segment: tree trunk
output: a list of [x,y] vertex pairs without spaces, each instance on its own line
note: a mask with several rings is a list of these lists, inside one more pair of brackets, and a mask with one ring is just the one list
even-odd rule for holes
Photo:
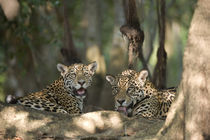
[[123,40],[123,38],[118,34],[120,34],[119,30],[120,26],[124,24],[125,22],[125,17],[123,9],[123,5],[122,0],[115,0],[114,3],[114,26],[113,37],[112,44],[113,44],[111,48],[110,49],[110,66],[108,70],[114,74],[119,74],[124,68],[125,70],[126,64],[125,65],[126,58],[126,42],[121,40]]
[[106,72],[105,60],[103,54],[102,56],[101,47],[102,47],[101,42],[101,30],[102,22],[101,24],[102,12],[102,4],[100,4],[104,1],[92,0],[87,0],[85,1],[84,20],[83,20],[85,27],[84,29],[85,33],[85,39],[86,55],[86,59],[89,61],[96,61],[98,65],[95,77],[94,78],[93,89],[92,87],[87,91],[89,92],[87,102],[88,104],[97,105],[100,103],[100,98],[104,83],[104,76]]
[[[110,60],[107,68],[108,70],[107,74],[111,74],[115,75],[120,73],[126,68],[127,64],[126,65],[127,57],[126,52],[127,54],[126,46],[127,44],[125,40],[124,42],[122,36],[119,35],[121,34],[119,31],[120,26],[124,24],[125,22],[125,18],[123,9],[123,5],[122,0],[114,0],[114,27],[113,32],[112,45],[110,48],[109,55],[110,53]],[[106,81],[100,100],[100,102],[101,106],[105,109],[113,109],[114,105],[112,92],[110,86]]]
[[69,2],[67,1],[69,0],[63,0],[63,12],[64,24],[63,22],[64,26],[64,46],[65,47],[61,48],[61,52],[64,58],[64,63],[69,65],[74,63],[78,63],[82,61],[80,60],[75,47],[74,45],[73,38],[71,32],[71,31],[68,15],[68,11],[67,7]]
[[145,20],[147,20],[148,21],[147,26],[147,27],[148,28],[144,29],[145,33],[145,38],[146,38],[144,42],[144,51],[143,53],[147,64],[148,64],[151,57],[154,49],[154,45],[156,33],[157,27],[157,21],[155,12],[157,12],[153,9],[155,9],[155,1],[151,0],[150,1],[148,14],[144,16]]
[[183,66],[184,67],[182,80],[180,86],[180,91],[176,101],[172,106],[169,113],[165,124],[163,128],[159,132],[158,136],[166,139],[170,138],[183,139],[193,139],[197,140],[204,139],[210,139],[210,77],[210,62],[209,64],[210,56],[210,33],[208,29],[210,28],[210,4],[208,0],[199,0],[190,27],[188,41],[187,46],[184,53]]

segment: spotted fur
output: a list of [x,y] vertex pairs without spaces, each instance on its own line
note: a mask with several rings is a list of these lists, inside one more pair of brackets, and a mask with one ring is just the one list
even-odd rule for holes
[[135,116],[140,115],[147,118],[155,117],[163,119],[167,116],[167,113],[171,105],[171,104],[174,100],[176,92],[176,89],[174,88],[169,89],[161,90],[156,89],[152,83],[147,80],[148,72],[144,70],[137,72],[133,70],[126,70],[116,76],[108,75],[106,77],[107,81],[111,84],[112,88],[112,92],[114,96],[115,102],[115,110],[122,112],[126,115],[129,116]]
[[82,112],[83,108],[83,100],[86,96],[86,90],[90,85],[91,87],[92,79],[97,67],[96,61],[88,65],[80,64],[74,64],[70,66],[67,66],[60,64],[57,65],[57,69],[61,72],[61,77],[57,80],[55,80],[52,84],[48,86],[44,89],[39,92],[32,93],[26,96],[17,99],[17,103],[25,106],[39,110],[49,111],[52,112],[56,112],[72,114],[78,114]]

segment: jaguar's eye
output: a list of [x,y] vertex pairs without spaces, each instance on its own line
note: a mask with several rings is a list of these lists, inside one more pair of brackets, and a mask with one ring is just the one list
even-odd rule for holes
[[140,93],[144,93],[144,91],[143,90],[139,90]]
[[66,85],[71,85],[71,81],[66,81]]
[[76,76],[75,72],[74,74],[73,72],[71,75],[72,78],[75,78]]
[[70,73],[75,73],[74,69],[70,69]]
[[140,90],[132,92],[132,95],[131,96],[135,97],[139,97],[144,96],[144,94],[143,90]]
[[135,88],[136,87],[130,87],[126,90],[129,92],[133,91]]
[[118,87],[114,86],[116,87],[112,87],[114,91],[115,90],[118,90]]
[[118,87],[112,87],[113,92],[112,90],[114,96],[115,95],[116,95],[118,91]]

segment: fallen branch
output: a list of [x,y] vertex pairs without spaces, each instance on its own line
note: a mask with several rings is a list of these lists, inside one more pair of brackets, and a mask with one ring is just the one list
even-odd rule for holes
[[40,139],[49,138],[54,139],[59,138],[63,139],[80,138],[112,138],[127,137],[131,138],[138,137],[150,137],[155,135],[161,127],[164,121],[160,120],[149,120],[142,118],[129,118],[117,112],[113,111],[102,111],[92,112],[80,115],[71,115],[59,114],[48,112],[35,110],[18,105],[11,105],[0,103],[0,139],[11,139],[16,137],[23,139]]

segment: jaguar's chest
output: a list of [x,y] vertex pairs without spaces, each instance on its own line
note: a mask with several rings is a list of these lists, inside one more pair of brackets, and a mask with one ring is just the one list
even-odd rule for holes
[[45,93],[46,93],[54,98],[57,103],[58,104],[64,107],[66,111],[67,110],[69,111],[75,108],[78,108],[82,113],[83,107],[83,99],[77,98],[76,96],[72,96],[74,95],[73,90],[73,88],[69,87],[68,90],[65,88],[64,83],[63,81],[57,81],[52,85],[46,89],[45,88]]

